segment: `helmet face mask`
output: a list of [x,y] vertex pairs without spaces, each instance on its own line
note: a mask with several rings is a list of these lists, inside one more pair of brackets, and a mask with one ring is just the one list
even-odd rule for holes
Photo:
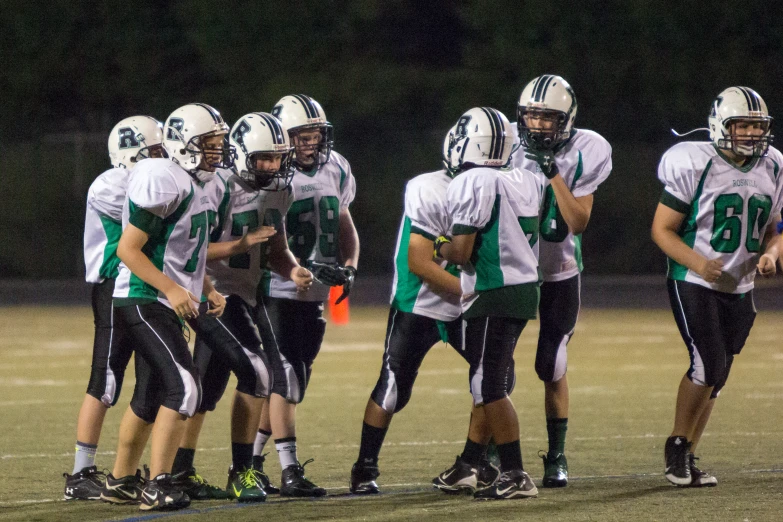
[[293,149],[290,144],[287,131],[280,121],[270,113],[248,113],[235,123],[229,135],[231,146],[237,159],[234,171],[251,190],[279,191],[286,189],[290,184],[294,175],[293,158]]
[[527,148],[543,150],[549,150],[553,149],[570,138],[577,111],[577,103],[574,92],[566,80],[559,76],[546,74],[535,78],[526,85],[519,98],[517,108],[517,129],[521,143]]
[[327,121],[326,116],[320,104],[315,100],[305,95],[290,95],[282,98],[278,101],[271,112],[282,124],[288,131],[291,143],[294,148],[294,156],[293,161],[296,167],[304,171],[318,170],[329,161],[334,142],[334,131],[332,125]]
[[332,148],[334,143],[333,134],[333,128],[330,124],[302,127],[289,131],[289,135],[294,146],[294,162],[298,168],[305,170],[318,169],[329,161]]
[[708,122],[711,140],[717,149],[730,153],[736,157],[752,159],[765,156],[774,137],[771,133],[773,120],[769,115],[766,104],[762,98],[753,90],[746,87],[736,86],[723,90],[713,102]]
[[218,111],[206,104],[194,103],[177,108],[167,119],[164,145],[171,160],[175,162],[201,182],[209,182],[214,176],[215,168],[232,168],[236,154],[226,139],[229,128]]
[[292,152],[256,152],[247,156],[245,169],[237,172],[240,177],[252,190],[277,191],[283,190],[289,186],[293,178],[294,173],[293,156]]
[[556,110],[531,107],[518,107],[518,129],[519,135],[524,144],[528,148],[543,150],[549,150],[568,139],[570,132],[565,130],[568,120],[567,114]]
[[729,151],[738,156],[753,158],[765,156],[772,140],[770,133],[772,125],[771,119],[739,118],[733,118],[726,121],[725,125],[728,131],[723,138],[719,138],[716,145],[720,150]]

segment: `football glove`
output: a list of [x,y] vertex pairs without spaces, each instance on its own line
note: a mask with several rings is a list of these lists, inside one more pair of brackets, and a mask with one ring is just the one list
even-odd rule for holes
[[335,263],[326,263],[314,261],[307,261],[304,266],[313,274],[313,278],[320,283],[329,286],[341,286],[346,284],[347,278],[345,272],[345,268]]
[[356,267],[350,266],[346,266],[342,268],[344,274],[346,278],[346,281],[343,285],[343,291],[339,298],[335,302],[336,305],[339,305],[343,300],[349,296],[357,271]]
[[442,246],[447,243],[451,243],[451,238],[444,236],[439,236],[434,242],[434,257],[438,258],[442,258],[441,251]]
[[547,149],[539,149],[531,148],[525,150],[525,157],[536,162],[539,166],[543,174],[549,179],[554,178],[559,172],[557,165],[556,166],[554,151]]

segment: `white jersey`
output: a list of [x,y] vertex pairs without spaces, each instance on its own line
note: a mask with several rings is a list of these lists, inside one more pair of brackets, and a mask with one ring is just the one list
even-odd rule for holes
[[[314,172],[296,170],[291,184],[294,200],[286,216],[286,230],[288,237],[289,248],[303,266],[308,260],[335,263],[339,261],[339,218],[340,210],[348,207],[355,197],[356,185],[347,159],[332,150],[329,162]],[[314,282],[309,292],[298,292],[295,282],[267,270],[265,277],[269,276],[269,285],[264,284],[264,290],[273,297],[310,301],[327,301],[330,287]]]
[[687,281],[718,291],[730,293],[745,293],[753,288],[756,268],[767,226],[780,214],[783,203],[783,185],[780,174],[783,157],[777,149],[770,147],[768,155],[739,168],[728,162],[710,142],[681,142],[669,149],[663,156],[658,168],[658,177],[666,187],[660,203],[686,215],[678,233],[686,244],[707,259],[720,258],[723,262],[723,275],[714,283],[707,283],[696,273],[669,259],[668,277],[675,280]]
[[[609,175],[612,169],[611,146],[603,137],[593,131],[584,129],[575,129],[571,137],[555,154],[556,162],[561,176],[575,198],[586,196],[595,192],[598,187]],[[559,281],[571,278],[583,270],[581,246],[581,234],[575,236],[570,231],[558,208],[553,190],[547,179],[547,183],[544,199],[540,227],[540,266],[544,282]],[[524,148],[513,154],[512,166],[540,173],[540,168],[535,161],[525,158]]]
[[123,168],[113,168],[106,171],[93,181],[88,191],[86,210],[84,237],[84,257],[86,269],[86,281],[90,283],[100,283],[107,279],[114,279],[118,276],[119,259],[116,254],[117,247],[122,231],[122,212],[127,190],[129,171]]
[[522,169],[502,170],[487,168],[473,168],[454,177],[448,189],[448,211],[452,220],[451,235],[477,233],[470,263],[462,266],[461,283],[463,294],[463,313],[474,303],[473,294],[515,285],[539,282],[538,264],[539,248],[539,213],[542,202],[544,187],[544,177]]
[[[211,243],[239,240],[249,231],[262,226],[274,226],[278,233],[286,234],[283,219],[293,200],[290,188],[280,191],[253,191],[235,174],[230,171],[221,169],[216,172],[218,177],[215,181],[220,185],[222,196],[218,208],[218,224],[210,236]],[[268,243],[254,245],[247,253],[239,254],[226,259],[212,260],[207,263],[207,273],[210,277],[216,290],[225,296],[236,294],[252,306],[256,306],[256,293],[262,274],[262,264],[266,264],[264,260]]]
[[[216,179],[206,183],[198,182],[176,163],[167,159],[145,159],[138,163],[130,175],[126,201],[123,210],[123,230],[129,223],[150,235],[143,251],[153,264],[169,278],[203,300],[202,294],[209,234],[212,228],[217,225],[217,202],[220,181]],[[141,304],[158,301],[171,308],[164,294],[132,274],[125,264],[121,262],[119,274],[115,284],[114,297],[117,305],[132,304]]]
[[[447,191],[451,178],[444,169],[436,172],[422,174],[407,182],[405,194],[405,210],[398,235],[395,257],[395,270],[392,289],[391,306],[396,309],[442,321],[452,321],[461,315],[460,297],[450,293],[436,291],[420,278],[411,272],[408,267],[408,249],[411,233],[418,234],[434,241],[439,236],[449,233],[450,221],[447,205]],[[459,276],[455,266],[442,261],[441,266],[455,275]]]

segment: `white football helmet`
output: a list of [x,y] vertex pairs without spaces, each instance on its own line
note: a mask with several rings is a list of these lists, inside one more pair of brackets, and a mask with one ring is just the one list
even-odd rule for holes
[[[710,137],[717,148],[724,150],[729,150],[738,155],[748,157],[757,157],[766,155],[773,138],[771,131],[773,120],[769,115],[767,105],[757,92],[747,87],[736,86],[728,88],[721,92],[713,102],[708,122]],[[747,122],[758,130],[750,134],[740,134],[736,131],[734,123]]]
[[520,96],[517,107],[517,124],[519,136],[524,146],[528,148],[551,149],[569,139],[577,111],[577,103],[573,89],[562,77],[554,75],[543,75],[534,79],[526,85]]
[[[289,141],[288,133],[279,120],[268,113],[258,112],[247,114],[239,119],[232,128],[230,134],[230,143],[236,151],[235,170],[251,189],[258,190],[276,191],[284,189],[290,185],[294,172],[292,163],[293,149]],[[256,159],[259,154],[272,154],[281,158],[279,168],[272,170],[257,170],[256,165]]]
[[[170,158],[201,181],[208,181],[212,179],[215,168],[229,168],[233,166],[234,152],[225,140],[224,145],[219,148],[205,149],[201,139],[212,136],[227,136],[229,128],[218,111],[208,105],[199,103],[191,103],[183,106],[175,110],[166,121],[164,145]],[[205,170],[202,165],[202,158],[206,155],[210,160]]]
[[508,164],[514,148],[514,130],[506,116],[496,109],[484,107],[476,107],[463,114],[447,136],[444,146],[444,164],[449,172],[453,175],[466,168],[483,167],[501,168]]
[[[280,120],[289,133],[290,140],[295,150],[294,161],[298,168],[305,170],[317,169],[328,162],[334,143],[334,134],[332,125],[329,123],[321,106],[317,101],[305,95],[290,95],[282,98],[276,103],[271,113]],[[303,131],[311,131],[316,129],[322,133],[319,143],[305,144],[299,144],[298,134]]]
[[133,116],[124,119],[117,123],[112,130],[108,139],[108,147],[111,164],[116,168],[132,169],[135,163],[150,156],[150,149],[153,149],[153,156],[159,153],[158,157],[165,157],[165,153],[162,149],[163,135],[161,122],[149,116]]

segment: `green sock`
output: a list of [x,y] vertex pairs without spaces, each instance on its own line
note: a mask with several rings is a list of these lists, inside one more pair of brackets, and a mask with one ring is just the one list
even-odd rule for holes
[[553,456],[559,453],[564,453],[568,419],[566,418],[547,418],[547,428],[549,444],[548,454]]

